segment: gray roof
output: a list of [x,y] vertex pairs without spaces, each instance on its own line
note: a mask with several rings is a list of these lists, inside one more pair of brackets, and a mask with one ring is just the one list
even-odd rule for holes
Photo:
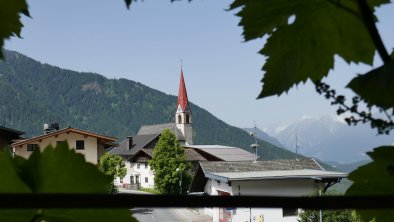
[[346,173],[326,171],[314,160],[309,158],[303,158],[305,159],[277,160],[251,161],[233,162],[216,161],[212,162],[200,162],[200,165],[206,177],[211,178],[228,181],[231,180],[245,180],[268,179],[281,179],[304,178],[343,178],[347,176]]
[[197,149],[214,156],[224,161],[244,161],[253,160],[255,159],[254,154],[251,153],[241,148],[219,145],[187,145],[183,147]]
[[181,134],[177,128],[175,123],[165,123],[165,124],[147,125],[143,125],[138,132],[137,135],[156,134],[161,134],[164,129],[168,129],[172,131],[175,135],[181,135]]
[[242,172],[218,173],[205,173],[206,177],[211,178],[227,181],[242,180],[246,180],[269,179],[306,179],[339,178],[343,178],[347,177],[347,173],[329,171],[319,170],[314,170],[305,169],[301,170],[285,170],[263,171]]
[[109,151],[109,153],[114,154],[125,156],[133,155],[143,148],[153,140],[159,136],[161,134],[148,134],[144,135],[136,135],[132,137],[133,139],[132,149],[129,149],[129,139],[127,138],[120,143],[119,146],[114,148]]

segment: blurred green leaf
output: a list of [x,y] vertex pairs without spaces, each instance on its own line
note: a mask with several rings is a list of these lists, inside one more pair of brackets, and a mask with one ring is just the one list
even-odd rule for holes
[[27,16],[29,16],[28,6],[25,0],[1,0],[0,3],[0,59],[3,59],[3,55],[2,50],[4,44],[4,40],[9,38],[12,36],[16,36],[20,37],[21,27],[22,29],[23,25],[20,20],[20,15],[21,13]]
[[55,149],[51,146],[47,146],[42,153],[38,152],[34,152],[22,167],[24,181],[32,188],[33,192],[44,193],[97,193],[107,193],[106,186],[113,181],[112,177],[99,172],[97,166],[91,163],[86,162],[83,155],[79,153],[76,153],[74,149],[69,149],[67,144],[60,144]]
[[394,106],[394,61],[386,64],[363,75],[360,75],[351,80],[347,87],[351,88],[352,90],[365,100],[368,104],[373,105],[377,105],[383,108],[388,109]]
[[[107,187],[109,183],[113,181],[112,177],[104,174],[99,171],[96,165],[86,162],[83,155],[76,152],[65,144],[60,144],[55,148],[49,146],[42,152],[35,150],[27,160],[16,156],[13,160],[5,152],[0,154],[0,175],[2,175],[0,182],[0,192],[37,193],[107,193]],[[52,209],[49,210],[44,209],[40,210],[0,210],[0,221],[8,221],[23,222],[30,221],[39,214],[39,219],[45,221],[67,222],[104,221],[132,222],[136,221],[131,215],[130,210],[126,209]]]
[[[353,181],[352,186],[347,190],[346,195],[394,195],[394,147],[390,146],[384,146],[373,149],[373,152],[366,153],[374,160],[370,163],[360,167],[351,173],[348,178]],[[375,217],[376,222],[387,221],[391,221],[394,216],[394,210],[357,210],[364,222],[365,221],[370,221]]]
[[[271,1],[267,0],[235,0],[229,9],[242,8],[237,15],[241,17],[240,25],[244,28],[243,34],[246,41],[269,35],[266,45],[259,53],[268,57],[263,67],[264,74],[262,91],[259,98],[280,94],[287,91],[293,86],[309,79],[313,81],[321,80],[334,67],[334,55],[338,55],[348,62],[360,62],[372,64],[375,48],[360,17],[357,1],[303,0],[288,1],[284,0]],[[369,4],[373,7],[390,1],[370,0]],[[287,21],[294,18],[293,22]]]
[[[19,170],[15,166],[15,162],[10,156],[8,152],[4,151],[0,153],[0,173],[1,177],[0,182],[0,193],[31,193],[30,189],[26,186],[20,178],[19,178],[17,170]],[[0,212],[0,221],[15,222],[24,222],[29,221],[33,218],[35,214],[35,210],[15,210],[9,209],[3,210],[3,208]],[[15,217],[16,214],[19,217]]]
[[[18,169],[16,166],[16,160],[11,157],[7,151],[4,151],[0,152],[0,176],[1,174],[0,191],[2,193],[31,193],[31,191],[27,185],[21,180],[18,174]],[[18,161],[22,159],[17,158]]]

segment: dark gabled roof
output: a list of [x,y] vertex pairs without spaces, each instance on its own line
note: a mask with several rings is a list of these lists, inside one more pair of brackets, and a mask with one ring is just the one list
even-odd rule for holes
[[[197,152],[195,150],[191,149],[184,149],[185,154],[186,158],[186,161],[206,161],[206,159]],[[142,149],[141,152],[143,152],[151,157],[153,157],[153,149]]]
[[223,161],[201,162],[201,166],[205,172],[240,172],[263,171],[286,170],[301,170],[305,169],[314,170],[324,170],[317,162],[312,159],[308,158],[301,159],[279,159],[275,160],[253,161],[236,161],[229,162]]
[[207,159],[203,157],[203,156],[193,149],[191,149],[185,148],[184,151],[185,149],[186,160],[189,161],[206,161]]
[[133,144],[131,149],[129,149],[129,139],[127,138],[121,142],[119,146],[114,148],[109,151],[109,153],[113,154],[117,154],[123,156],[127,156],[134,155],[139,151],[149,144],[152,141],[157,138],[161,134],[147,134],[145,135],[136,135],[132,137]]
[[16,136],[16,138],[20,136],[21,135],[25,134],[24,132],[9,128],[1,126],[0,127],[0,132],[1,134],[14,135]]
[[165,123],[165,124],[147,125],[143,125],[138,132],[137,135],[157,134],[161,134],[164,129],[168,129],[172,131],[175,135],[181,135],[181,134],[177,128],[175,123]]

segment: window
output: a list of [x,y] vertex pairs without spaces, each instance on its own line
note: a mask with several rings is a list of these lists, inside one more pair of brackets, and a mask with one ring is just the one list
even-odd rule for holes
[[296,208],[283,208],[283,217],[290,216],[294,216],[298,215],[298,209]]
[[190,119],[189,121],[189,114],[186,114],[186,123],[189,123]]
[[145,177],[145,183],[148,183],[148,177]]
[[85,149],[84,140],[77,140],[76,143],[76,149],[79,150],[84,150]]
[[181,119],[181,115],[178,115],[178,123],[182,123]]
[[135,182],[136,184],[140,184],[139,177],[137,174],[135,177]]
[[27,144],[27,151],[31,151],[38,150],[38,144]]
[[149,168],[148,167],[148,163],[145,163],[145,169]]
[[137,169],[140,169],[140,163],[137,163]]

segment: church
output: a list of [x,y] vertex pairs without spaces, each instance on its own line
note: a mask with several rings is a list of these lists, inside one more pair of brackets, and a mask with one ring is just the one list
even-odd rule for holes
[[127,171],[127,175],[123,178],[117,178],[114,184],[131,189],[138,189],[139,187],[148,188],[154,188],[154,174],[147,162],[153,157],[153,150],[156,145],[163,130],[168,129],[172,131],[176,136],[180,144],[185,149],[186,160],[192,163],[194,170],[199,166],[199,161],[237,161],[254,160],[254,155],[240,148],[220,145],[193,145],[192,112],[188,98],[183,72],[181,67],[180,81],[179,85],[178,98],[175,111],[175,121],[172,123],[168,123],[152,125],[142,125],[137,134],[138,135],[129,136],[116,147],[109,151],[108,153],[120,155],[125,159]]

